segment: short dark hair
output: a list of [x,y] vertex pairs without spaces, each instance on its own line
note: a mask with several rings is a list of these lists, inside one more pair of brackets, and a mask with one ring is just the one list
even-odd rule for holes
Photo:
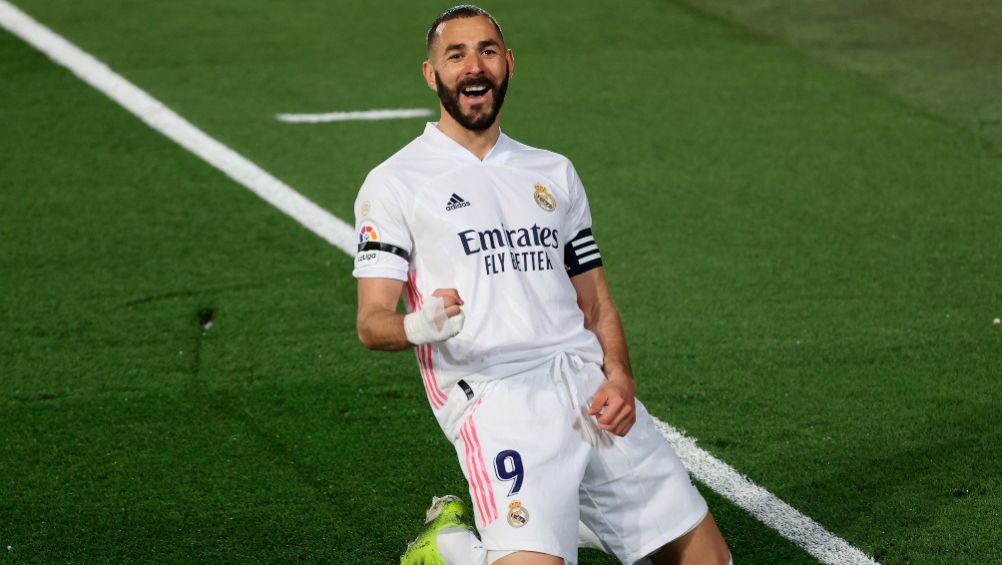
[[494,26],[503,42],[503,34],[499,25],[493,16],[485,10],[475,5],[464,4],[452,7],[440,14],[432,23],[428,30],[426,40],[426,49],[430,50],[436,31],[441,24],[447,21],[460,18],[469,18],[481,16],[486,16]]

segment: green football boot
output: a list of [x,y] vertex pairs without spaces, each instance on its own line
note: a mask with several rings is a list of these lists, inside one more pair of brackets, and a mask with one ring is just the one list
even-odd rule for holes
[[426,516],[425,527],[415,540],[408,544],[407,550],[401,558],[400,565],[447,565],[439,552],[437,541],[437,536],[444,531],[451,528],[459,528],[468,530],[476,534],[472,516],[460,498],[452,495],[448,495],[440,498],[434,497],[431,507],[427,511]]

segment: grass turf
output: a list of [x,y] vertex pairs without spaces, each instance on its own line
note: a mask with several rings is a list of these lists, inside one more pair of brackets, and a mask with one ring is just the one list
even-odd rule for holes
[[897,98],[969,130],[994,146],[996,151],[1002,150],[1002,99],[997,95],[1002,89],[1002,35],[996,32],[1002,25],[1002,4],[980,0],[925,0],[921,3],[902,0],[852,0],[840,2],[808,2],[781,0],[683,0],[684,5],[691,5],[704,16],[717,17],[798,47],[822,60],[863,75]]
[[[704,446],[840,535],[888,563],[992,560],[999,552],[999,343],[999,195],[1002,167],[972,136],[875,92],[866,80],[816,64],[795,50],[677,7],[650,1],[627,15],[611,7],[523,9],[497,6],[519,64],[506,109],[505,129],[518,139],[566,153],[575,160],[589,190],[608,268],[627,326],[643,397],[654,413],[700,438]],[[354,341],[351,261],[131,118],[10,36],[0,36],[5,163],[0,256],[9,285],[3,310],[4,483],[11,495],[0,506],[12,560],[324,560],[347,563],[392,561],[414,532],[429,495],[463,489],[458,469],[425,406],[411,356],[366,354]],[[422,28],[435,6],[395,3],[392,19],[351,7],[307,3],[295,14],[275,3],[147,6],[36,1],[23,3],[30,11],[217,136],[344,218],[364,172],[417,133],[419,121],[293,127],[270,120],[275,112],[432,105],[417,75]],[[740,562],[804,562],[808,557],[712,494],[711,503]],[[218,322],[204,335],[196,314],[208,306],[219,312]]]

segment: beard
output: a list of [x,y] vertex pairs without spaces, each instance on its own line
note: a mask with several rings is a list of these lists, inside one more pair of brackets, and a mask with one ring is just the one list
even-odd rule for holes
[[[441,103],[451,117],[466,129],[473,131],[483,131],[489,128],[495,121],[501,109],[508,86],[509,78],[506,66],[502,81],[498,83],[492,81],[488,77],[484,76],[469,79],[461,82],[453,89],[446,87],[443,83],[437,71],[435,72],[436,90]],[[460,100],[463,88],[484,86],[491,90],[493,103],[489,111],[470,115],[464,115],[460,107]]]

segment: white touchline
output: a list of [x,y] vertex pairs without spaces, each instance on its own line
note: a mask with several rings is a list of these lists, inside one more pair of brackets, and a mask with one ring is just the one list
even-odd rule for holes
[[362,120],[366,121],[413,118],[420,118],[432,116],[432,110],[425,108],[416,108],[414,109],[387,109],[306,114],[284,113],[274,116],[279,121],[290,123],[319,123],[345,121],[355,121]]
[[244,157],[209,136],[142,90],[113,71],[104,64],[37,22],[5,0],[0,0],[0,25],[19,37],[119,104],[154,129],[160,132],[235,180],[327,241],[348,253],[354,254],[356,249],[354,228],[321,208]]
[[[0,0],[0,25],[25,41],[128,110],[148,125],[195,154],[327,241],[353,256],[356,250],[354,228],[318,206],[231,149],[210,137],[99,61],[32,19],[6,0]],[[698,479],[825,563],[875,565],[876,561],[739,473],[698,446],[695,441],[668,424],[657,420],[660,431],[673,445],[690,472]]]
[[747,511],[765,524],[800,546],[824,563],[833,564],[868,565],[877,564],[874,560],[841,538],[829,532],[822,526],[738,472],[732,467],[700,448],[696,441],[670,425],[655,418],[655,422],[661,433],[673,446],[688,470],[696,477],[712,489]]

